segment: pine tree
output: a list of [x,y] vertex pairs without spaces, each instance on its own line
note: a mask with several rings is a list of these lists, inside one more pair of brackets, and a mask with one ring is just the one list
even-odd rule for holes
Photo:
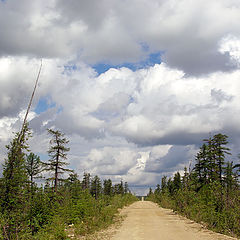
[[45,163],[46,169],[45,167],[45,171],[53,172],[54,176],[50,178],[54,183],[54,191],[57,192],[58,186],[60,181],[64,180],[60,178],[60,175],[66,172],[72,172],[72,170],[63,167],[69,164],[65,161],[67,159],[67,155],[66,153],[71,149],[65,146],[70,142],[65,138],[63,133],[58,130],[56,130],[48,129],[48,133],[53,137],[50,141],[50,146],[48,152],[50,158],[48,163]]

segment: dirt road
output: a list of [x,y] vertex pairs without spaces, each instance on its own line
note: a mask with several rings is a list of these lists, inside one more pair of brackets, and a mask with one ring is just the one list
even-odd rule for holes
[[200,225],[193,222],[175,214],[170,210],[160,208],[155,204],[151,202],[145,201],[139,201],[126,208],[122,210],[122,214],[126,214],[126,217],[121,226],[116,232],[115,235],[110,238],[112,240],[226,240],[235,239],[223,235],[212,232],[208,230],[203,229]]

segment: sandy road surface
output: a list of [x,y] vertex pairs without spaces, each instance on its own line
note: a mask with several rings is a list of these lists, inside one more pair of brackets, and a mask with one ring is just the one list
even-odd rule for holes
[[140,202],[136,202],[122,211],[122,214],[126,214],[126,217],[121,226],[116,232],[110,239],[113,240],[224,240],[235,239],[230,237],[229,237],[209,231],[204,229],[198,224],[179,216],[175,214],[170,210],[160,208],[155,204],[151,202],[145,201]]

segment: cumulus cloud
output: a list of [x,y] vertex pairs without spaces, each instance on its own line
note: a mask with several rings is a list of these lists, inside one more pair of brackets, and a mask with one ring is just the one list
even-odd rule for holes
[[[235,155],[239,141],[239,119],[240,111],[239,82],[240,74],[239,65],[240,41],[239,18],[240,4],[238,0],[216,1],[192,1],[188,0],[178,1],[147,0],[126,2],[117,0],[89,1],[73,1],[51,0],[46,2],[24,0],[20,3],[15,0],[0,2],[0,90],[0,134],[1,160],[6,152],[3,147],[11,137],[11,132],[19,130],[22,118],[29,100],[40,63],[39,59],[43,57],[43,66],[29,121],[34,133],[30,148],[42,155],[46,155],[48,139],[45,128],[55,127],[63,131],[70,140],[69,162],[80,173],[85,170],[106,177],[110,177],[116,182],[123,178],[137,188],[156,185],[163,174],[171,175],[185,166],[194,155],[202,140],[210,133],[222,132],[231,136],[230,143]],[[161,63],[132,70],[126,67],[113,67],[99,75],[91,66],[97,63],[109,63],[113,64],[136,63],[145,60],[150,53],[162,52]],[[35,110],[40,98],[49,102],[49,106],[42,112]]]
[[210,2],[205,0],[200,2],[188,0],[180,1],[175,0],[171,1],[152,0],[134,1],[127,3],[123,1],[113,1],[105,0],[100,2],[93,0],[86,2],[54,0],[44,2],[39,0],[31,2],[27,0],[19,2],[15,0],[1,2],[0,13],[0,27],[1,31],[0,50],[0,55],[26,55],[38,57],[63,57],[74,55],[84,61],[92,64],[102,62],[117,64],[127,62],[137,62],[146,58],[148,54],[160,51],[164,51],[163,59],[169,66],[183,70],[186,74],[199,75],[221,70],[228,71],[237,67],[229,63],[228,51],[218,52],[219,41],[224,37],[230,34],[238,37],[240,33],[238,25],[240,6],[237,0],[218,1],[214,0]]
[[129,150],[131,149],[126,149],[107,147],[102,148],[104,149],[92,149],[87,158],[87,160],[84,164],[84,169],[90,171],[94,174],[107,175],[125,175],[131,167],[135,166],[137,162],[138,154],[134,151]]
[[233,35],[228,35],[223,38],[222,38],[220,42],[220,46],[219,51],[223,54],[228,53],[228,54],[230,57],[232,64],[237,65],[239,68],[240,60],[240,39],[237,37]]
[[185,167],[189,167],[189,166],[191,162],[194,158],[194,154],[196,153],[196,149],[194,149],[194,146],[189,145],[187,146],[171,146],[166,154],[162,157],[159,156],[159,154],[154,153],[154,151],[150,153],[150,156],[146,166],[146,171],[152,172],[163,173],[172,173],[172,172],[181,170]]
[[[33,115],[30,125],[39,138],[45,131],[47,127],[55,126],[59,128],[69,136],[78,135],[83,138],[85,142],[94,142],[97,138],[99,149],[92,145],[85,154],[87,160],[83,162],[80,168],[92,169],[93,172],[105,175],[113,174],[131,176],[130,169],[137,165],[139,157],[138,152],[143,151],[144,147],[167,144],[173,145],[171,152],[185,156],[190,150],[182,145],[198,144],[211,132],[221,132],[237,134],[239,103],[238,87],[240,71],[236,70],[230,73],[217,72],[204,77],[186,77],[184,72],[174,69],[163,63],[144,69],[133,71],[127,68],[111,69],[98,76],[92,68],[80,62],[72,66],[68,60],[44,60],[43,71],[37,91],[36,100],[41,96],[48,96],[55,106],[42,113]],[[30,62],[28,58],[8,58],[1,58],[2,68],[0,85],[5,87],[5,94],[11,101],[13,108],[8,111],[16,116],[20,109],[25,109],[33,84],[33,78],[28,76],[30,72],[33,76],[37,71],[39,62],[35,59]],[[159,163],[161,158],[150,156],[146,169],[150,173],[152,168],[160,173],[162,168],[173,172],[180,162],[172,161],[173,166],[169,167],[163,163],[174,156],[169,153],[163,162]],[[120,148],[118,140],[109,149],[110,140],[112,137],[124,139],[124,150]],[[10,119],[5,109],[9,109],[9,105],[2,105],[3,125]],[[21,94],[15,93],[17,89],[11,84],[16,82],[18,86],[23,85]],[[19,101],[19,95],[27,97],[25,101]],[[133,144],[128,150],[127,141]],[[98,160],[96,157],[96,152],[102,156]],[[19,71],[21,73],[18,78],[14,78]],[[76,159],[78,155],[74,153],[72,159]],[[98,167],[106,161],[103,168]],[[138,176],[145,174],[143,170]],[[121,160],[116,160],[118,154]],[[131,161],[126,157],[128,154]],[[184,147],[175,146],[180,145]]]

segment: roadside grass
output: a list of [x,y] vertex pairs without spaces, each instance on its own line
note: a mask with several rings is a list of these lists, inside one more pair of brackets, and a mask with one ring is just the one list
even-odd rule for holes
[[68,200],[59,208],[57,213],[53,217],[52,222],[47,225],[42,229],[34,237],[34,239],[39,240],[59,240],[78,239],[82,236],[93,233],[106,228],[110,225],[114,223],[120,219],[117,215],[119,209],[132,203],[138,200],[135,196],[129,194],[109,196],[103,196],[98,199],[93,198],[90,194],[84,193],[84,197],[79,195],[79,198],[74,201],[68,202]]

